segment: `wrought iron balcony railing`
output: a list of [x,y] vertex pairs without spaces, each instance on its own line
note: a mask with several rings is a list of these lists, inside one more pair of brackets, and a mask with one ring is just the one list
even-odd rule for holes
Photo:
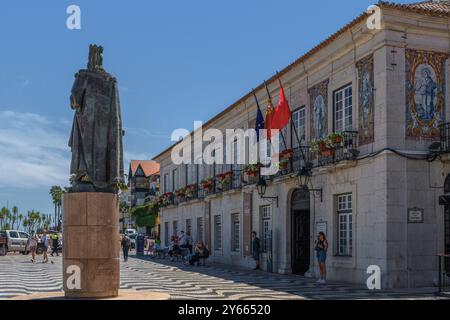
[[342,133],[343,135],[343,140],[341,144],[334,148],[326,152],[318,151],[317,160],[317,166],[324,166],[330,164],[334,164],[346,160],[350,160],[354,159],[359,155],[358,146],[358,131],[346,131]]

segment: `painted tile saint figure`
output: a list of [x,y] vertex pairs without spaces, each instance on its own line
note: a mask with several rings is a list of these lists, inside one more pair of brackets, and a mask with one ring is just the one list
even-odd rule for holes
[[414,86],[415,90],[415,95],[416,109],[421,119],[432,120],[434,117],[435,112],[436,96],[436,91],[437,87],[436,82],[436,76],[434,72],[430,66],[426,65],[421,65],[417,68],[416,73],[415,82]]
[[370,83],[369,77],[369,73],[367,70],[364,74],[362,82],[362,91],[361,95],[362,101],[361,100],[362,105],[363,115],[363,123],[365,127],[367,127],[369,123],[370,103],[370,101],[372,93],[372,89]]
[[320,95],[318,96],[317,96],[314,102],[314,108],[313,106],[314,114],[314,129],[316,134],[316,138],[322,138],[324,135],[323,125],[324,115],[324,101],[323,97]]
[[69,143],[72,153],[72,158],[70,171],[72,175],[72,192],[105,192],[116,193],[119,185],[123,182],[123,151],[122,138],[123,134],[117,80],[111,75],[102,69],[102,47],[90,46],[88,69],[80,70],[75,76],[70,99],[72,108],[75,112],[71,135]]
[[358,92],[359,100],[358,98],[359,128],[359,144],[362,145],[373,143],[374,139],[374,67],[374,62],[373,55],[370,55],[360,60],[356,63],[356,68],[358,72]]
[[328,128],[327,112],[328,104],[328,86],[329,80],[325,80],[309,89],[310,102],[311,110],[311,120],[310,124],[311,132],[311,137],[314,139],[324,138],[327,134]]

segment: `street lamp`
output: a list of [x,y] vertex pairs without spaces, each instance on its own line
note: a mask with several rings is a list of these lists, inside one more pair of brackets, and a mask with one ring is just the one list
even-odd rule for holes
[[317,189],[313,189],[308,187],[309,184],[311,184],[311,179],[312,175],[311,168],[309,167],[302,167],[299,172],[298,175],[300,188],[307,192],[313,192],[317,195],[321,194],[320,195],[320,201],[323,202],[323,188]]
[[274,197],[265,196],[267,185],[266,181],[261,175],[258,181],[257,186],[258,193],[261,198],[261,199],[265,199],[270,200],[272,204],[275,202],[278,209],[278,196]]

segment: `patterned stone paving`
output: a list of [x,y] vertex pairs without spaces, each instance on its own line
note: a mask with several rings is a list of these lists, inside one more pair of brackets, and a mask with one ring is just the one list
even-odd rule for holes
[[[172,262],[165,260],[131,257],[127,263],[121,262],[121,289],[146,290],[169,293],[172,299],[205,299],[209,300],[220,299],[240,300],[251,299],[418,299],[434,299],[435,288],[431,288],[373,292],[361,287],[346,284],[331,282],[325,285],[317,285],[314,280],[292,275],[269,274],[261,271],[246,270],[228,266],[212,264],[204,266],[186,266],[179,262]],[[0,257],[0,299],[10,298],[15,296],[43,292],[62,291],[62,278],[61,273],[62,257],[49,258],[54,263],[42,264],[41,262],[31,263],[29,257],[21,255],[9,255]]]

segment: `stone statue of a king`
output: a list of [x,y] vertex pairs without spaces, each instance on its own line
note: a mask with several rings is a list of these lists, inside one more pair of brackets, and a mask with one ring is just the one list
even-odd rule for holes
[[75,113],[69,145],[72,152],[71,169],[70,167],[72,185],[71,192],[96,192],[117,193],[119,187],[123,182],[123,148],[122,141],[123,133],[117,79],[103,69],[103,47],[92,44],[89,49],[89,59],[87,69],[82,69],[76,74],[70,97],[71,106]]

